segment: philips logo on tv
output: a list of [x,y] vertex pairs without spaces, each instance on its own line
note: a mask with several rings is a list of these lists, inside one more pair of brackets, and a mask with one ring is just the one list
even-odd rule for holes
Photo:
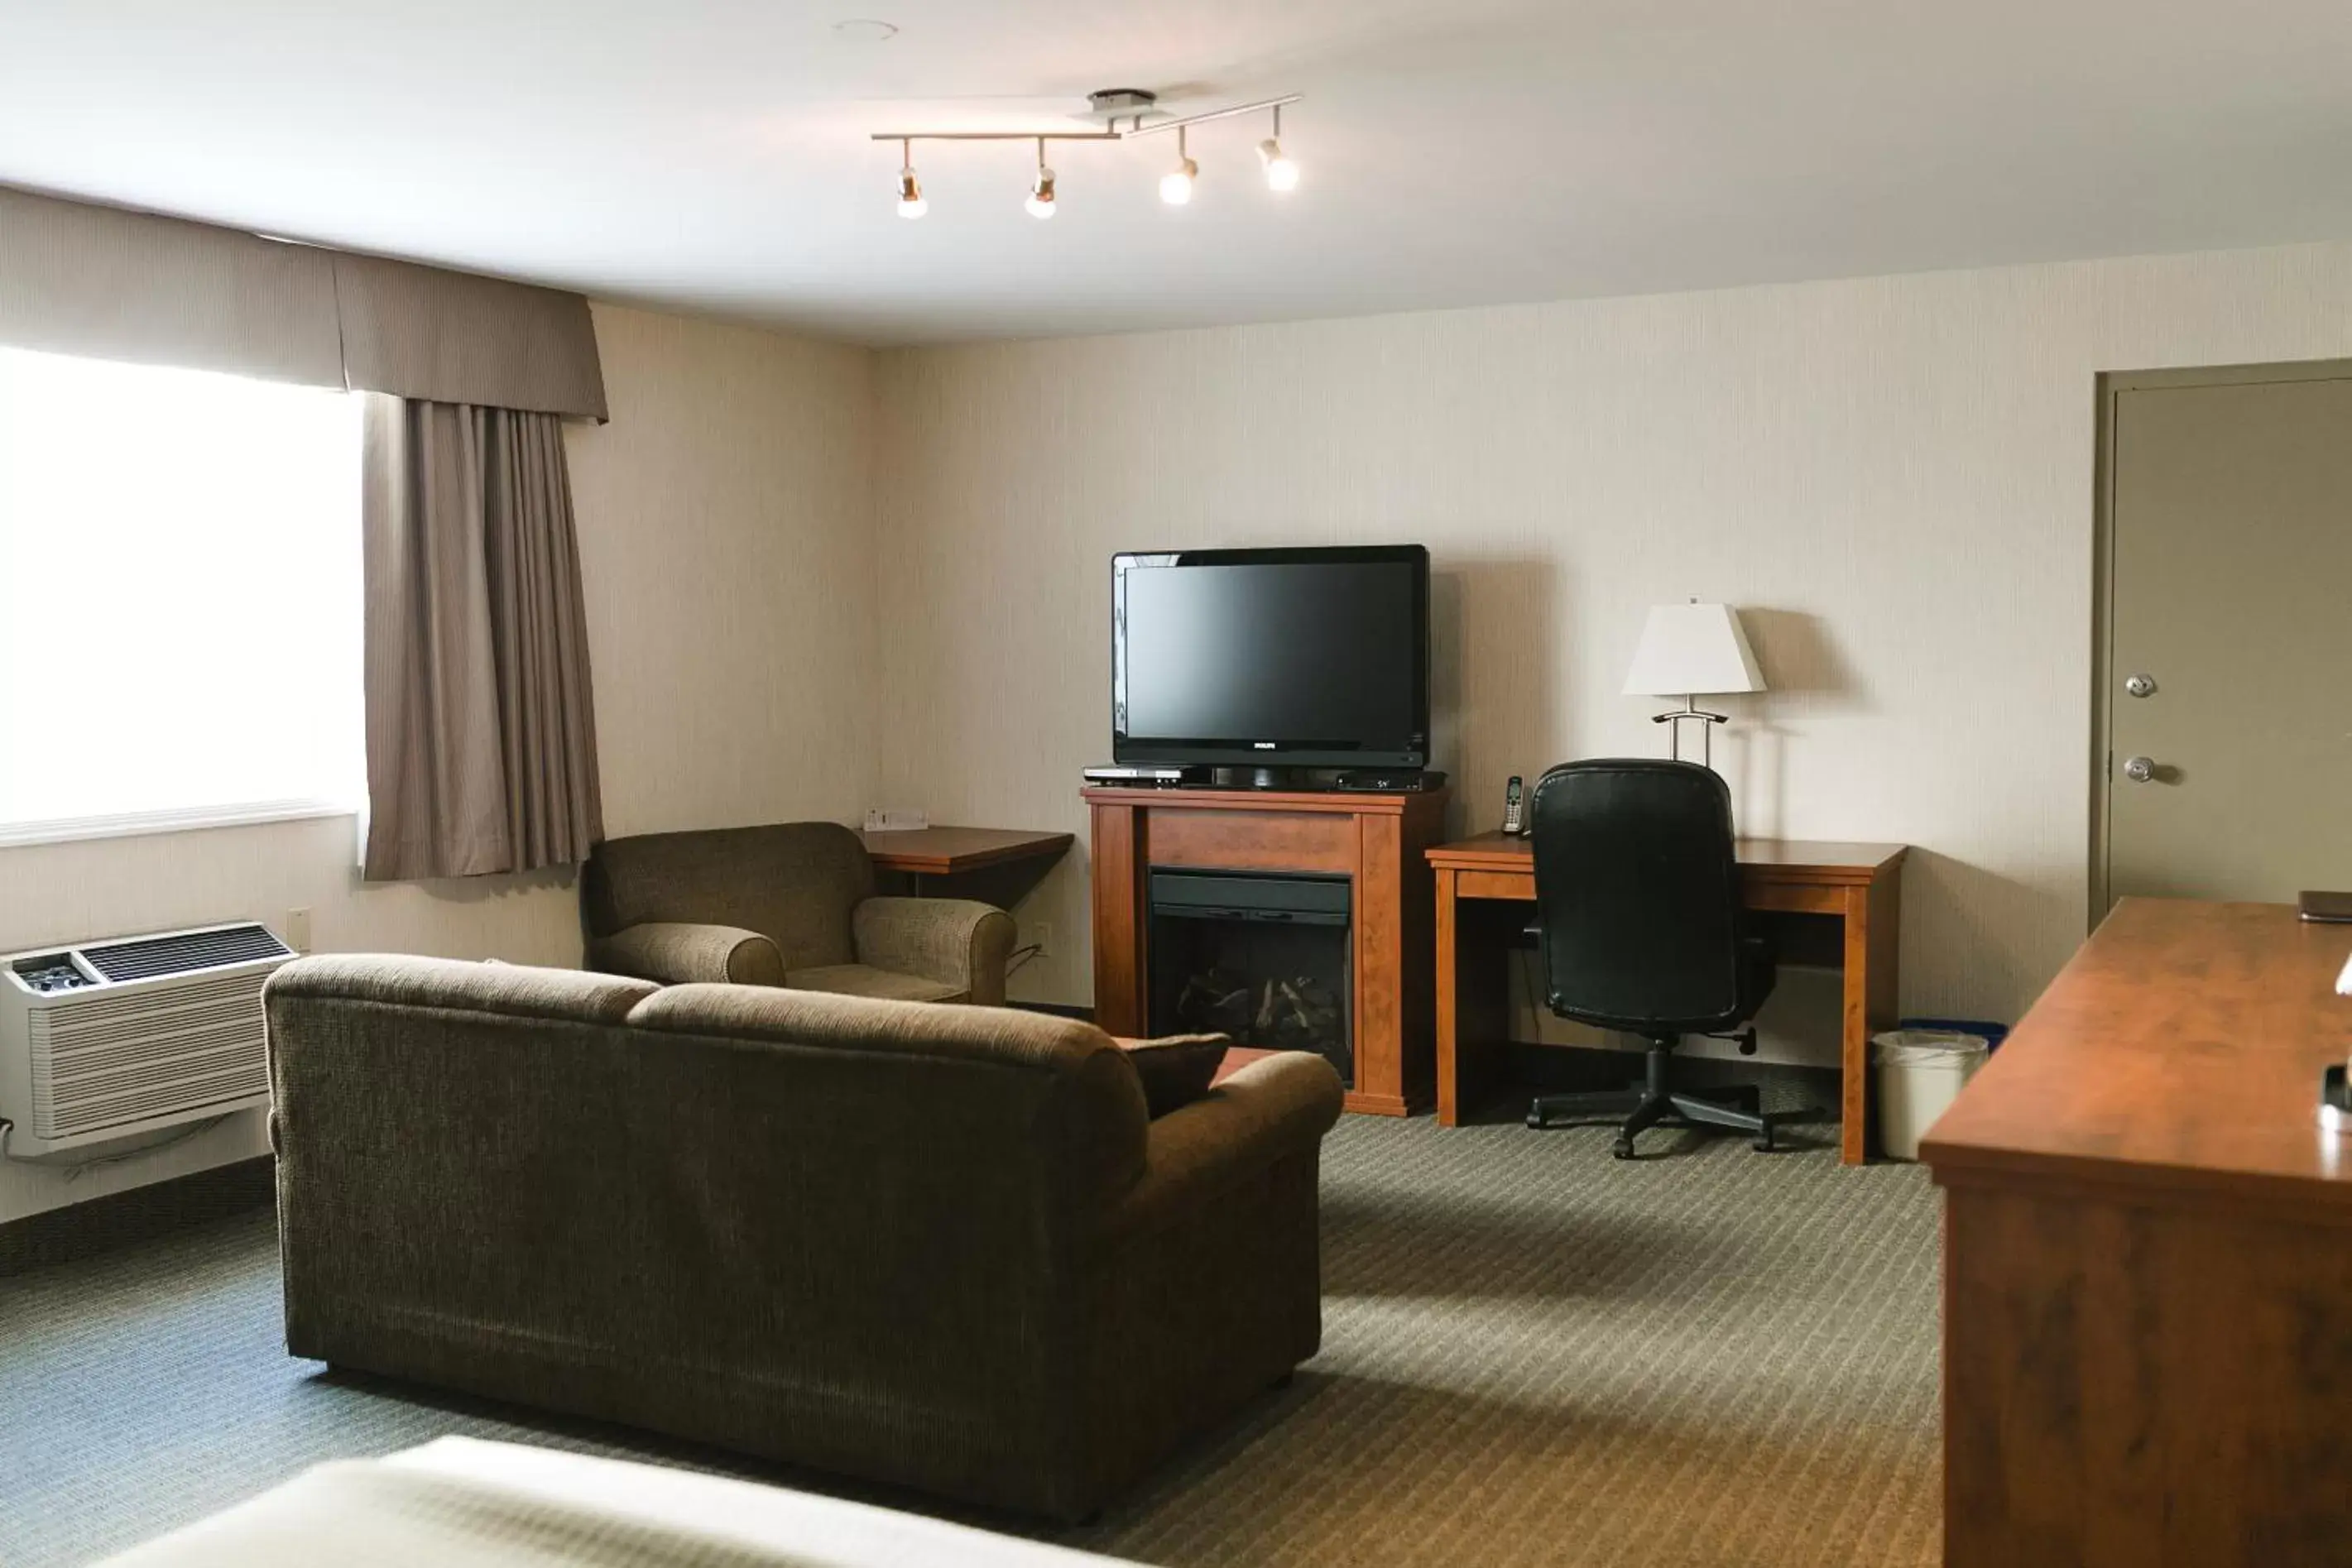
[[1255,749],[1269,751],[1276,749],[1278,743],[1271,742],[1256,742],[1252,744]]

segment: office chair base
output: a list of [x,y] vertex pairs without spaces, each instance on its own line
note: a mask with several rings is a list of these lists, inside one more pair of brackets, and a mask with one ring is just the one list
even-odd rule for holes
[[1666,1082],[1663,1050],[1653,1053],[1649,1081],[1621,1090],[1536,1096],[1525,1120],[1530,1129],[1544,1130],[1559,1124],[1622,1118],[1612,1150],[1618,1159],[1636,1158],[1635,1141],[1639,1134],[1655,1125],[1674,1125],[1698,1130],[1719,1129],[1747,1133],[1758,1152],[1774,1152],[1777,1127],[1816,1114],[1811,1111],[1763,1113],[1760,1107],[1760,1092],[1755,1085],[1739,1085],[1729,1090],[1735,1104],[1673,1091]]
[[1687,1124],[1717,1127],[1750,1134],[1753,1147],[1759,1152],[1773,1151],[1775,1122],[1784,1119],[1784,1114],[1746,1111],[1681,1094],[1671,1095],[1671,1104]]

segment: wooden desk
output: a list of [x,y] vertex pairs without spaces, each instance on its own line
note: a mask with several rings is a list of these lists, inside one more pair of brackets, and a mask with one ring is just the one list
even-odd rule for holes
[[[1842,1158],[1849,1165],[1865,1160],[1869,1130],[1867,1050],[1873,1030],[1893,1025],[1896,1013],[1900,873],[1906,845],[1744,839],[1738,845],[1746,904],[1753,910],[1835,916],[1843,922]],[[1436,874],[1437,1092],[1440,1124],[1455,1126],[1477,1079],[1472,1056],[1481,1044],[1503,1039],[1507,1026],[1507,973],[1496,922],[1476,932],[1465,904],[1486,900],[1531,904],[1535,892],[1531,841],[1491,832],[1430,849],[1427,857]],[[1524,910],[1508,917],[1523,925]]]
[[2344,1563],[2352,1553],[2352,1135],[2325,1134],[2315,1119],[2321,1070],[2352,1052],[2352,1001],[2332,993],[2352,930],[2300,923],[2288,906],[2129,899],[2117,906],[1925,1140],[1922,1153],[1945,1193],[1944,1390],[1946,1563],[1948,1568]]

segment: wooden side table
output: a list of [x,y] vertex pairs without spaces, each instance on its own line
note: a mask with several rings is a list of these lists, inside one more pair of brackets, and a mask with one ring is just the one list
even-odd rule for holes
[[959,876],[989,868],[1032,861],[1056,862],[1076,841],[1073,833],[955,826],[940,826],[905,831],[866,832],[860,835],[877,870],[905,873],[919,879],[925,876]]
[[1009,910],[1035,888],[1076,841],[1073,833],[958,826],[938,826],[922,829],[860,834],[887,891],[922,896],[970,898]]

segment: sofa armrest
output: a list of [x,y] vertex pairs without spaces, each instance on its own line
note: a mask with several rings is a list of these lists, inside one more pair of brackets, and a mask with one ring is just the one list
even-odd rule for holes
[[1215,1086],[1206,1096],[1150,1123],[1142,1178],[1113,1204],[1104,1220],[1104,1237],[1114,1240],[1148,1230],[1214,1201],[1220,1194],[1288,1155],[1313,1150],[1341,1113],[1344,1092],[1338,1074],[1321,1057],[1306,1051],[1284,1051],[1247,1064]]
[[852,912],[853,942],[858,962],[879,968],[917,975],[960,987],[974,1005],[1001,1005],[1004,1000],[1006,966],[1015,936],[1012,917],[992,905],[967,900],[877,896],[861,901]]
[[712,982],[783,987],[786,977],[782,956],[770,937],[747,929],[721,925],[678,923],[644,923],[588,943],[588,967],[600,971],[637,977],[667,984]]

